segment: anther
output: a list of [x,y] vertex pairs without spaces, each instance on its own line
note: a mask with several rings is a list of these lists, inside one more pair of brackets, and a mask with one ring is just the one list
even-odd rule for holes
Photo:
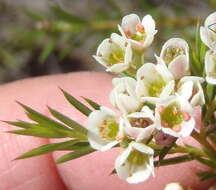
[[177,132],[181,131],[181,126],[179,125],[177,125],[173,127],[173,129],[176,133]]
[[183,117],[184,121],[189,121],[190,120],[190,116],[187,112],[183,112]]
[[144,31],[144,26],[141,24],[137,24],[136,26],[136,30],[141,33],[144,33],[145,29]]

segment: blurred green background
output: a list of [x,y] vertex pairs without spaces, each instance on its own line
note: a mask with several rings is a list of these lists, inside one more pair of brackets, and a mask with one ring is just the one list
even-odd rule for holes
[[196,26],[198,21],[202,22],[207,15],[216,10],[216,0],[110,0],[54,0],[50,1],[46,0],[0,0],[0,83],[6,82],[28,77],[82,70],[93,70],[102,71],[103,67],[96,63],[92,56],[95,52],[98,44],[113,32],[117,32],[117,24],[121,24],[121,18],[125,15],[131,13],[135,13],[142,17],[147,14],[151,14],[156,21],[158,33],[151,48],[146,53],[147,60],[154,61],[153,56],[154,51],[158,54],[164,42],[171,37],[180,37],[184,38],[189,42],[194,43],[195,32]]

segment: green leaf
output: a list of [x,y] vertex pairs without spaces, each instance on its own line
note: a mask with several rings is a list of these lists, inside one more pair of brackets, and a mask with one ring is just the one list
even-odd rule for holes
[[86,20],[81,17],[76,16],[69,13],[65,11],[60,7],[56,5],[52,6],[51,5],[51,10],[56,17],[63,21],[74,23],[79,24],[87,24],[88,22]]
[[200,49],[200,54],[199,52],[200,56],[200,61],[202,64],[203,67],[204,63],[203,65],[204,61],[207,48],[205,44],[201,42]]
[[214,85],[208,84],[206,86],[206,93],[208,101],[209,102],[211,102],[215,96],[215,90],[216,92],[215,88],[216,89]]
[[191,54],[192,56],[191,57],[192,61],[191,59],[191,64],[193,71],[194,75],[199,76],[201,75],[201,70],[200,72],[201,66],[201,64],[197,56],[196,55],[195,51],[191,50]]
[[52,40],[50,40],[47,44],[45,48],[43,50],[40,56],[39,57],[39,61],[40,63],[44,63],[48,57],[54,50],[56,46],[56,43]]
[[180,163],[190,161],[195,159],[189,155],[182,155],[184,156],[180,156],[171,158],[165,159],[161,161],[157,160],[159,161],[154,161],[154,163],[155,167],[160,166],[171,165]]
[[96,110],[100,110],[100,108],[101,106],[95,102],[90,99],[83,97],[82,97],[90,106]]
[[32,120],[39,123],[42,126],[53,129],[60,129],[69,131],[70,129],[64,125],[56,121],[55,121],[48,117],[40,113],[25,105],[19,102],[16,102],[19,104],[26,110],[27,114],[28,117]]
[[210,159],[216,163],[216,155],[211,151],[208,150],[210,149],[204,148],[203,147],[203,151],[207,154]]
[[203,181],[216,178],[216,172],[214,171],[206,171],[204,172],[199,172],[196,174],[200,177],[201,181]]
[[76,130],[81,133],[85,135],[85,137],[87,133],[87,129],[75,121],[64,115],[56,110],[53,109],[49,107],[47,108],[49,109],[51,114],[57,119],[65,124],[69,127],[70,127],[75,130]]
[[197,23],[195,37],[195,51],[196,55],[199,55],[200,45],[200,40],[201,42],[200,37],[200,22],[198,21]]
[[63,93],[65,97],[72,106],[73,106],[82,113],[87,116],[93,111],[91,110],[86,106],[74,97],[62,89],[61,90]]
[[64,155],[58,159],[57,159],[56,163],[61,164],[59,163],[64,163],[64,162],[72,160],[80,157],[93,152],[96,151],[89,146],[85,146],[87,147],[83,147],[82,149],[69,153]]
[[11,125],[26,129],[31,127],[35,126],[35,123],[31,123],[23,121],[2,121],[4,122]]
[[[27,116],[32,120],[38,123],[38,125],[35,125],[34,128],[40,126],[40,130],[42,128],[46,128],[50,130],[48,131],[53,131],[53,132],[58,139],[58,137],[59,136],[55,134],[58,133],[62,134],[59,138],[61,138],[64,133],[64,137],[78,138],[78,139],[82,140],[86,140],[86,136],[75,130],[73,130],[66,126],[58,122],[53,120],[46,116],[36,111],[29,107],[18,102],[27,112]],[[30,131],[20,131],[16,132],[17,134],[20,133],[27,135],[31,135],[32,131],[33,131],[32,137],[33,136],[37,136],[46,137],[46,134],[40,134],[40,131],[35,131],[36,129],[32,129],[32,127],[28,129]],[[52,135],[49,135],[53,137],[50,138],[54,138]],[[38,129],[39,130],[39,127]]]
[[[73,148],[77,149],[77,146],[72,146],[80,143],[80,141],[78,140],[71,140],[69,141],[61,142],[59,143],[47,144],[34,149],[28,152],[23,154],[16,159],[22,159],[40,155],[49,153],[54,151],[65,150],[73,150]],[[86,146],[86,143],[83,144]]]
[[10,133],[22,135],[29,136],[33,136],[47,138],[63,138],[68,137],[68,135],[59,131],[54,130],[50,128],[45,128],[38,125],[34,125],[36,126],[23,130],[19,130],[7,131]]
[[213,161],[199,157],[194,158],[201,163],[210,167],[216,169],[216,162],[214,161]]

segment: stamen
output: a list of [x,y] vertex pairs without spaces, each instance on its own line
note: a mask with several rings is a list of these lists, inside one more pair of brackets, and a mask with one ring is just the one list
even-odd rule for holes
[[124,46],[127,47],[128,43],[129,42],[125,42]]
[[102,57],[102,54],[100,53],[99,52],[97,56]]
[[118,141],[122,141],[124,137],[122,136],[117,136],[116,139]]
[[130,38],[132,35],[131,31],[129,30],[128,30],[124,31],[124,32],[126,36],[126,37]]
[[143,76],[142,75],[140,79],[143,80],[144,80],[145,77]]
[[163,112],[165,108],[163,107],[165,106],[162,106],[158,107],[158,112],[161,113]]
[[168,128],[169,128],[169,126],[167,122],[163,121],[161,122],[163,126],[163,127]]
[[172,128],[175,132],[177,132],[181,131],[181,126],[179,125],[177,125]]
[[141,33],[144,33],[145,31],[144,26],[141,24],[137,24],[136,26],[136,30]]
[[110,38],[108,42],[111,43],[112,43],[112,40]]
[[185,112],[183,112],[183,117],[184,121],[189,121],[190,120],[190,116],[189,113]]
[[178,111],[176,107],[174,107],[173,110],[173,114],[176,115],[178,114]]

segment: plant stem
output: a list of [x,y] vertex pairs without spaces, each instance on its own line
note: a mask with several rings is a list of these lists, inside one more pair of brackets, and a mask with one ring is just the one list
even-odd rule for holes
[[216,155],[216,152],[214,148],[210,145],[206,138],[206,137],[201,136],[199,133],[194,130],[191,135],[194,139],[200,143],[203,147],[207,149],[214,155]]
[[165,159],[161,161],[155,161],[154,164],[156,166],[160,166],[171,165],[180,163],[194,160],[194,158],[192,156],[188,155],[182,155],[184,156],[180,156],[171,158]]

